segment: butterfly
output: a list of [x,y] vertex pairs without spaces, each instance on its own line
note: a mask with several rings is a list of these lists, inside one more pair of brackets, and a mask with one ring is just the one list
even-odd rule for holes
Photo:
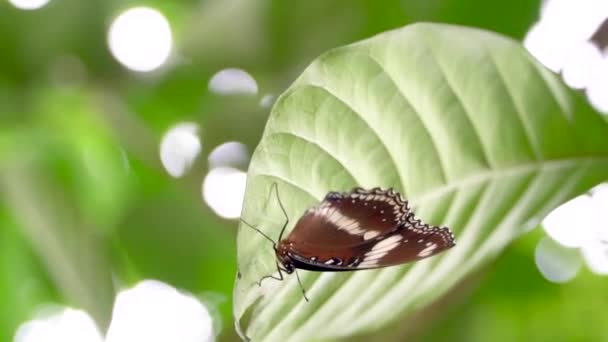
[[[406,200],[397,192],[392,189],[373,188],[368,190],[358,187],[348,192],[329,192],[320,204],[308,209],[299,219],[289,234],[283,238],[289,219],[279,197],[278,186],[274,183],[277,197],[285,218],[277,243],[265,234],[245,221],[241,221],[261,234],[273,243],[279,277],[271,275],[263,277],[259,283],[266,278],[283,279],[283,272],[290,274],[299,269],[311,271],[330,272],[365,270],[398,265],[430,257],[455,246],[454,236],[449,228],[428,225],[415,217]],[[307,299],[302,286],[305,299]]]

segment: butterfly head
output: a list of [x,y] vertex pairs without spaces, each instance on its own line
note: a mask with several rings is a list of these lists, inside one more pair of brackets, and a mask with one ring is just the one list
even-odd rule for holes
[[281,264],[281,265],[286,273],[290,274],[294,272],[295,268],[289,249],[289,245],[285,242],[281,241],[275,251],[277,258]]

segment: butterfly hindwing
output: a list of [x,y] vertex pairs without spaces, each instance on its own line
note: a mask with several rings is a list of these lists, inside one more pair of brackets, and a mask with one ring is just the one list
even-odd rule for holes
[[453,235],[448,228],[432,227],[421,223],[417,220],[417,226],[409,225],[387,236],[372,244],[368,244],[361,246],[357,254],[363,254],[363,261],[357,266],[362,269],[392,266],[415,261],[432,256],[452,247],[455,244]]

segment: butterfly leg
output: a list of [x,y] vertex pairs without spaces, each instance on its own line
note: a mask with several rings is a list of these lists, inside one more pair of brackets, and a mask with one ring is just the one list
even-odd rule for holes
[[298,273],[296,268],[295,273],[300,287],[302,291],[303,296],[306,302],[310,301],[306,295],[306,291],[302,284]]
[[269,278],[274,279],[280,281],[284,280],[283,274],[281,269],[278,263],[276,263],[276,265],[279,275],[279,277],[275,277],[273,274],[267,275],[261,278],[257,283],[260,287],[263,280]]
[[281,241],[282,239],[283,234],[289,222],[289,218],[280,198],[278,187],[278,184],[275,182],[273,185],[275,192],[275,194],[279,203],[279,205],[285,218],[285,221],[280,232],[279,237],[277,241]]
[[[261,286],[262,281],[269,278],[281,281],[285,279],[284,278],[282,271],[288,272],[286,270],[281,268],[277,262],[276,266],[279,273],[279,277],[275,277],[275,276],[271,274],[263,277],[257,282],[258,286]],[[303,296],[307,303],[309,301],[308,297],[306,295],[306,291],[302,284],[302,283],[300,279],[299,274],[296,269],[295,271],[297,280],[300,287],[302,291]]]

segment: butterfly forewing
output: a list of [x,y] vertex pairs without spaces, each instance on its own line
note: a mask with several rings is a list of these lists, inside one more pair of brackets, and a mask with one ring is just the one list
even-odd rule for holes
[[305,214],[298,222],[287,238],[288,241],[298,245],[343,247],[357,245],[394,231],[401,225],[406,223],[411,213],[406,202],[395,192],[391,189],[385,190],[378,188],[368,190],[357,188],[350,192],[344,193],[330,192],[318,206],[310,209]]

